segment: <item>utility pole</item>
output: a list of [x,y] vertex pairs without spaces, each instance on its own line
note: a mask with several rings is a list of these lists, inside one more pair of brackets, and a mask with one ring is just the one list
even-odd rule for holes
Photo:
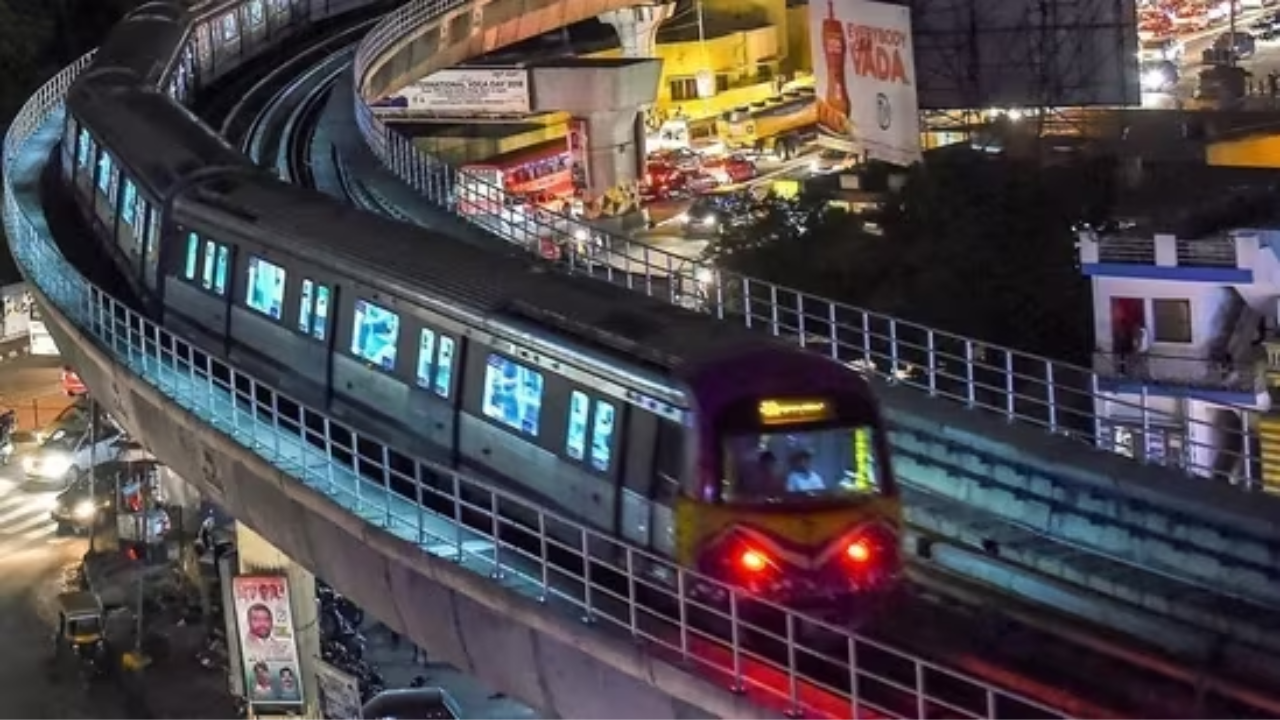
[[[89,532],[89,546],[88,551],[90,556],[95,555],[96,547],[95,548],[97,529],[101,519],[99,513],[101,506],[97,493],[98,489],[97,478],[97,444],[99,436],[99,428],[98,407],[94,398],[91,394],[89,400],[89,410],[91,417],[89,442],[90,440],[89,477],[89,498],[94,508],[94,512],[90,520],[91,524]],[[73,482],[77,479],[73,478]]]
[[139,485],[139,495],[141,511],[136,517],[136,521],[138,530],[137,537],[141,538],[142,550],[140,557],[143,566],[137,576],[135,651],[140,659],[142,656],[143,620],[144,600],[144,582],[150,557],[150,545],[148,535],[148,491],[146,478],[137,473],[137,462],[131,460],[129,464],[130,472]]

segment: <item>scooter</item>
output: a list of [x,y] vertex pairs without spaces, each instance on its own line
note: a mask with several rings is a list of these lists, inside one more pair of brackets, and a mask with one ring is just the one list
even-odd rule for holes
[[0,465],[8,466],[15,452],[15,448],[12,438],[13,433],[16,428],[16,414],[13,410],[9,410],[0,415]]

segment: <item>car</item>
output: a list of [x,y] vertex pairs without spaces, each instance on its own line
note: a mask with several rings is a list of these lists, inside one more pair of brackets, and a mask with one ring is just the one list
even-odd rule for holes
[[1180,76],[1177,65],[1167,60],[1149,61],[1141,63],[1140,79],[1143,92],[1160,93],[1171,91],[1179,81]]
[[69,366],[64,366],[61,371],[60,380],[61,387],[64,393],[69,397],[76,397],[87,394],[88,390],[76,372]]
[[81,470],[68,486],[55,497],[54,504],[50,514],[59,534],[88,532],[103,522],[115,512],[116,498],[114,474],[108,471],[105,465],[97,467],[100,472]]
[[128,446],[128,441],[122,430],[112,422],[99,423],[97,434],[87,427],[77,431],[60,428],[43,440],[37,448],[23,459],[23,469],[28,480],[57,485],[65,485],[79,476],[80,471],[117,458]]

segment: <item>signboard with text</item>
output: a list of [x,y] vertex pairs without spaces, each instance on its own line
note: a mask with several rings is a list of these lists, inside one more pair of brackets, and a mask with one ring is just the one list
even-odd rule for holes
[[863,151],[869,158],[903,166],[919,161],[921,156],[918,104],[910,9],[904,6],[861,0],[812,0],[810,4],[812,48],[820,131],[834,146]]
[[284,576],[243,575],[233,578],[232,590],[246,691],[251,705],[269,707],[302,705],[303,697],[294,624],[291,611],[288,581]]
[[531,112],[530,79],[528,70],[516,68],[453,68],[438,71],[406,87],[398,93],[372,104],[373,111],[380,115],[449,115],[458,117],[493,115],[523,115]]

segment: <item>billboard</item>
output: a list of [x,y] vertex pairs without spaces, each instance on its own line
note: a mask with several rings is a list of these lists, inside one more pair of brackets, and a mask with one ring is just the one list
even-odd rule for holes
[[810,3],[811,38],[816,86],[819,129],[829,145],[859,150],[871,158],[897,165],[910,165],[921,158],[920,135],[910,11],[907,7],[863,0],[817,0]]
[[463,117],[493,115],[525,115],[531,112],[530,76],[528,70],[515,68],[452,68],[438,71],[409,85],[397,93],[371,104],[376,115],[387,116],[403,115],[416,116],[426,115]]
[[302,706],[303,698],[294,625],[291,613],[288,581],[284,576],[261,575],[243,575],[233,578],[232,589],[243,675],[250,705],[266,707]]
[[1078,0],[1070,3],[1033,0],[906,0],[912,11],[918,96],[922,110],[940,110],[1137,105],[1140,101],[1136,0]]

